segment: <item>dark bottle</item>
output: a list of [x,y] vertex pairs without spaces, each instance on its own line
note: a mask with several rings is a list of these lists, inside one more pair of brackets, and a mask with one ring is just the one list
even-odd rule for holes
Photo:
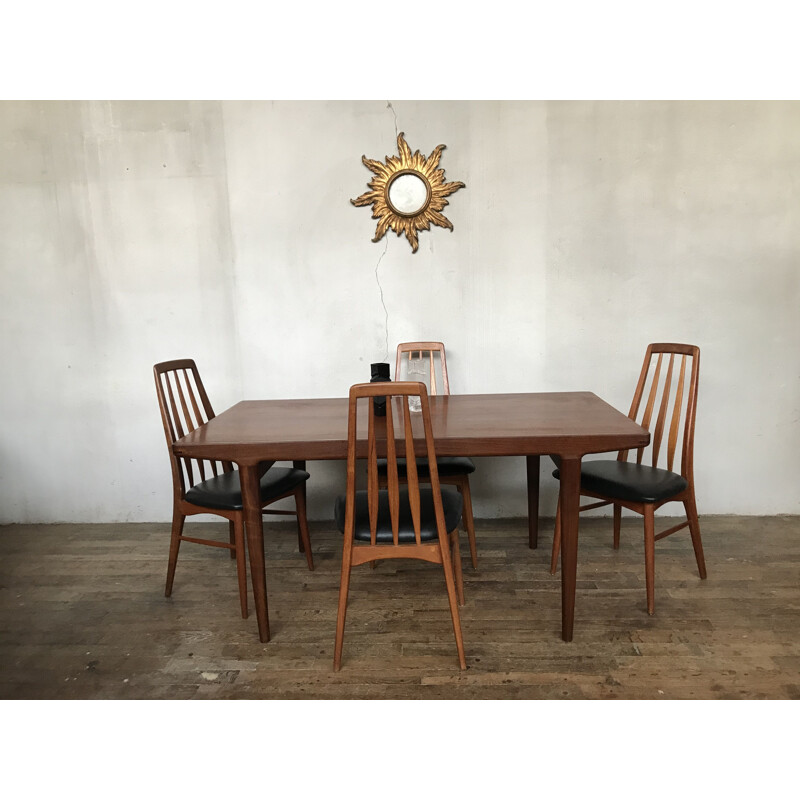
[[[383,362],[371,363],[371,378],[370,382],[390,382],[390,364]],[[373,398],[374,406],[374,412],[376,416],[386,416],[386,396],[377,396]]]

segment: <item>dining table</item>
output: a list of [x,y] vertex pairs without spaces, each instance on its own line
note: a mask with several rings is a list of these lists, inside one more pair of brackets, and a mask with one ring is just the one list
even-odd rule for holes
[[[529,547],[536,548],[538,539],[540,457],[551,456],[560,464],[562,640],[569,642],[573,637],[577,566],[581,460],[585,455],[643,447],[650,443],[648,431],[590,391],[434,395],[429,397],[430,415],[437,456],[525,457]],[[348,398],[242,400],[174,443],[173,449],[177,456],[234,462],[239,469],[252,585],[260,641],[270,641],[262,516],[258,482],[269,467],[278,461],[346,460],[348,439]],[[366,422],[358,437],[360,442],[366,438]]]

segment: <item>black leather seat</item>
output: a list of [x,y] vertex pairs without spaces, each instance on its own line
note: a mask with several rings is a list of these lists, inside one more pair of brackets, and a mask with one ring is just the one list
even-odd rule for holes
[[[641,464],[614,460],[585,461],[581,466],[581,488],[611,498],[642,503],[659,503],[685,490],[689,484],[684,478],[674,472]],[[554,478],[560,479],[560,472],[557,468],[553,473]]]
[[[419,492],[420,502],[420,541],[425,542],[438,541],[438,537],[433,499],[433,491],[429,488],[421,488]],[[355,492],[355,514],[354,537],[356,541],[371,541],[368,501],[368,494],[365,490]],[[441,490],[442,504],[446,531],[452,531],[457,527],[462,513],[462,497],[457,491],[445,488]],[[416,542],[411,514],[408,491],[402,488],[399,492],[400,510],[398,525],[398,541],[402,544],[410,544]],[[393,539],[389,507],[388,491],[382,489],[379,493],[376,539],[377,543],[392,543]],[[341,533],[345,531],[346,495],[340,495],[336,500],[334,510],[336,524]]]
[[[210,508],[235,511],[243,510],[242,497],[238,470],[234,470],[211,478],[194,486],[185,493],[186,500],[193,504]],[[262,504],[292,491],[309,479],[310,475],[304,470],[272,466],[263,476],[260,483],[260,495]]]

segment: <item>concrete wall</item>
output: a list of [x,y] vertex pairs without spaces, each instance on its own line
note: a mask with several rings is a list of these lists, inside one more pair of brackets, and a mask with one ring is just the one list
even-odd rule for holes
[[[350,384],[369,378],[369,362],[392,356],[396,342],[420,337],[445,341],[454,391],[590,390],[627,411],[645,345],[658,339],[697,343],[703,351],[695,467],[701,513],[800,513],[800,331],[798,257],[800,250],[800,102],[222,102],[0,102],[0,366],[0,522],[168,520],[171,478],[150,372],[155,361],[188,356],[196,358],[218,412],[242,398],[344,396]],[[419,253],[392,234],[376,245],[370,210],[351,206],[372,175],[359,160],[394,154],[397,130],[426,155],[438,143],[448,144],[441,162],[448,179],[466,182],[444,211],[456,228],[421,233]],[[478,516],[522,516],[525,512],[523,459],[481,459],[472,491]],[[314,519],[330,518],[334,494],[344,485],[343,464],[311,463],[310,512]],[[544,464],[542,513],[554,513],[556,486]],[[377,278],[384,292],[388,330]]]

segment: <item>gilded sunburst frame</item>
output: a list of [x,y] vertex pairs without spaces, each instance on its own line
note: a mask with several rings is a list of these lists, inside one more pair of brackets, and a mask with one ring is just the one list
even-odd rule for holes
[[[385,163],[362,157],[362,162],[376,175],[368,184],[371,190],[350,201],[355,206],[373,205],[372,218],[379,220],[373,242],[379,242],[390,228],[399,236],[404,233],[415,253],[418,249],[418,231],[429,230],[431,223],[453,231],[453,225],[441,212],[448,202],[445,198],[466,185],[462,181],[444,183],[444,170],[438,168],[442,152],[446,146],[439,144],[426,159],[418,150],[412,153],[401,131],[397,138],[399,156],[386,156]],[[422,181],[425,187],[426,197],[419,208],[412,211],[403,211],[393,205],[390,196],[390,189],[395,180],[404,175],[413,175]]]

